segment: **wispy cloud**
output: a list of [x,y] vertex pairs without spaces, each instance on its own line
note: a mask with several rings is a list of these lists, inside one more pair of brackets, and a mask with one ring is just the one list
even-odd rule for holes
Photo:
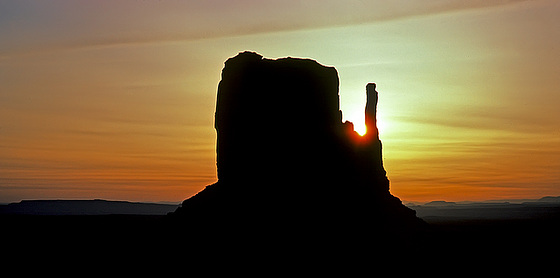
[[0,18],[4,18],[0,32],[4,42],[0,46],[4,59],[13,55],[26,55],[38,52],[78,49],[117,47],[132,45],[195,40],[253,34],[318,28],[386,21],[417,16],[423,16],[510,4],[523,1],[356,1],[234,1],[217,0],[219,1],[149,2],[127,1],[123,2],[99,1],[88,3],[69,1],[57,1],[48,5],[37,2],[15,2],[5,3],[0,12]]
[[[553,132],[554,127],[558,124],[554,118],[549,117],[545,114],[527,113],[522,113],[522,111],[510,107],[506,108],[482,106],[478,107],[474,106],[469,106],[467,110],[461,111],[455,107],[448,109],[441,108],[442,111],[438,111],[439,116],[428,114],[409,116],[395,116],[395,120],[409,123],[442,126],[448,128],[455,128],[469,130],[487,131],[491,130],[496,131],[503,131],[521,134],[545,134]],[[441,117],[441,115],[449,115],[446,117]]]

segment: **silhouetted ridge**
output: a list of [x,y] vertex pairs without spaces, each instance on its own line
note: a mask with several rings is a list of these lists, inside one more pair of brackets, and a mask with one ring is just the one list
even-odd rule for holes
[[176,209],[177,205],[151,203],[147,203],[120,201],[111,201],[97,199],[93,200],[24,200],[18,203],[13,203],[6,205],[0,205],[0,215],[4,214],[17,215],[102,215],[117,214],[140,215],[166,215],[167,213]]
[[364,227],[415,227],[423,222],[415,217],[414,211],[404,206],[399,199],[389,193],[389,183],[382,162],[382,148],[376,125],[376,108],[378,95],[375,84],[371,83],[366,86],[367,101],[365,116],[368,133],[362,137],[355,132],[351,122],[342,122],[338,92],[339,80],[336,68],[324,66],[311,59],[284,58],[275,60],[267,59],[256,53],[244,52],[226,61],[218,88],[215,122],[217,134],[217,157],[218,181],[184,202],[174,215],[196,223],[200,221],[210,221],[214,223],[272,223],[325,226],[343,224]]

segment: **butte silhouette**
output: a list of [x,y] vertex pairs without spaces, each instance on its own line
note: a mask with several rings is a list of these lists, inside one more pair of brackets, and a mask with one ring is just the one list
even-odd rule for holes
[[415,211],[405,207],[399,199],[390,194],[388,181],[382,159],[382,147],[376,124],[376,110],[378,95],[375,83],[370,83],[366,85],[367,103],[365,109],[365,118],[367,133],[363,136],[358,135],[350,122],[342,122],[342,113],[339,106],[339,80],[336,68],[324,66],[311,59],[285,58],[273,60],[252,52],[244,52],[226,61],[218,88],[215,116],[215,128],[217,132],[217,167],[218,181],[186,200],[171,216],[196,226],[200,224],[225,227],[254,227],[268,225],[299,228],[378,229],[400,230],[422,226],[424,222],[415,216]]

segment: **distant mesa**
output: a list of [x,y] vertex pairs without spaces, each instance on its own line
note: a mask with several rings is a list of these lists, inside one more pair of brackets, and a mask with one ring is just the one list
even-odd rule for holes
[[426,206],[455,206],[456,204],[455,202],[439,201],[432,201],[425,204],[423,205]]
[[0,215],[42,215],[46,216],[63,215],[154,215],[164,215],[175,210],[178,205],[150,203],[145,203],[121,201],[111,201],[96,199],[94,200],[24,200],[20,202],[4,205],[0,205]]
[[545,196],[547,197],[543,197],[536,201],[536,202],[545,203],[556,203],[556,204],[560,203],[560,196]]
[[254,52],[244,52],[226,61],[218,88],[215,116],[215,128],[217,132],[217,163],[218,181],[186,200],[171,216],[195,224],[203,222],[218,225],[239,224],[254,225],[258,224],[298,225],[302,227],[334,227],[388,229],[412,228],[421,226],[425,223],[415,216],[415,211],[404,206],[400,200],[389,193],[389,181],[383,166],[382,147],[376,124],[376,110],[378,95],[374,82],[366,85],[367,103],[365,109],[366,134],[362,137],[356,133],[351,122],[343,122],[339,102],[339,78],[335,68],[322,65],[313,60],[293,58],[267,59]]

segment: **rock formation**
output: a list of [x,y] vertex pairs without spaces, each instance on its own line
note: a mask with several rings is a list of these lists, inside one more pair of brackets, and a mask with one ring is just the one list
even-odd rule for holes
[[342,122],[338,92],[339,80],[336,68],[324,66],[311,59],[284,58],[275,60],[267,59],[256,53],[244,52],[226,61],[218,88],[215,118],[215,126],[217,133],[217,161],[218,181],[183,202],[181,206],[172,216],[194,224],[200,223],[252,225],[268,224],[309,228],[331,226],[353,228],[406,228],[415,227],[423,223],[412,210],[405,207],[399,199],[389,193],[389,183],[382,163],[382,147],[376,124],[376,108],[378,95],[374,82],[366,85],[367,103],[364,114],[368,133],[361,137],[354,131],[352,122]]

